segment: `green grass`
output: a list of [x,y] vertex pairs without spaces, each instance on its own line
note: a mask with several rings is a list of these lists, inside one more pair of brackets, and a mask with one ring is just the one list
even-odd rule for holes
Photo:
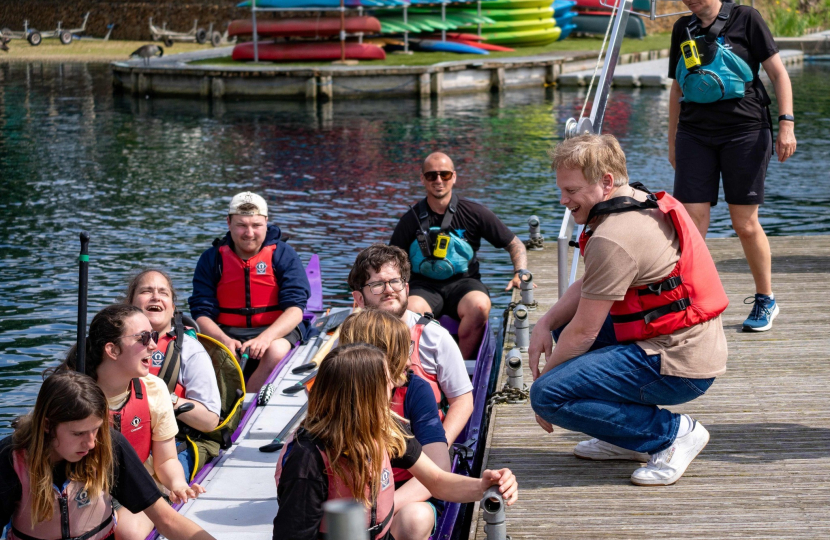
[[804,35],[809,28],[824,27],[830,26],[830,0],[774,0],[766,4],[766,20],[774,36],[789,37],[798,37]]
[[[542,47],[517,48],[514,52],[492,52],[487,56],[470,54],[438,53],[417,52],[411,55],[395,54],[387,54],[386,60],[368,61],[361,61],[359,65],[413,66],[428,65],[442,62],[464,60],[485,60],[490,59],[574,51],[598,51],[602,43],[602,38],[571,37]],[[622,48],[622,54],[628,53],[664,49],[668,49],[670,42],[670,33],[661,33],[648,36],[643,39],[628,39],[623,41]],[[253,65],[253,62],[235,61],[228,57],[223,58],[194,61],[190,65],[205,65],[236,66]],[[261,62],[260,65],[301,66],[330,66],[332,62],[282,63]]]

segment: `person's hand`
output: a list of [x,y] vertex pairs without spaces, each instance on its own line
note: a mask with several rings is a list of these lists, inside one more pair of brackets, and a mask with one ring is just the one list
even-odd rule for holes
[[669,145],[668,156],[668,160],[674,170],[676,168],[675,147],[673,143]]
[[206,491],[203,487],[196,483],[189,486],[185,483],[184,484],[177,486],[170,490],[169,496],[170,500],[173,504],[185,503],[190,499],[198,498],[199,495],[206,492]]
[[226,336],[225,339],[221,340],[222,344],[230,350],[232,354],[236,354],[236,352],[241,346],[241,341]]
[[546,328],[546,324],[540,324],[538,321],[531,334],[530,342],[528,350],[528,360],[534,381],[539,378],[540,372],[539,365],[541,354],[544,352],[546,360],[550,358],[552,354],[553,344],[553,339],[550,330]]
[[264,332],[257,337],[243,343],[240,347],[244,352],[247,348],[248,352],[249,358],[254,359],[259,359],[263,357],[273,341]]
[[776,143],[776,153],[778,157],[778,161],[783,163],[794,154],[797,145],[794,133],[794,123],[787,121],[779,122],[779,128]]
[[502,495],[507,506],[510,506],[518,500],[518,482],[510,469],[505,468],[497,471],[491,470],[485,470],[482,474],[481,481],[482,491],[486,491],[490,486],[499,485],[499,491]]
[[[520,277],[517,273],[508,283],[504,291],[509,291],[514,288],[521,288],[521,281]],[[533,288],[537,288],[539,286],[535,283],[533,283]]]
[[553,433],[554,430],[553,425],[545,420],[537,414],[538,415],[535,415],[536,422],[542,427],[542,429],[548,433]]

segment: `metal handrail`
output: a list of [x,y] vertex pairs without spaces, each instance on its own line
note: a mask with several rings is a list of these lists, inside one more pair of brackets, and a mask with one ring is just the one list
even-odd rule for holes
[[[629,14],[641,17],[647,17],[653,21],[659,18],[688,14],[692,12],[687,10],[687,11],[664,14],[656,14],[656,4],[657,0],[650,0],[650,12],[647,16],[640,12],[632,10],[627,10]],[[616,9],[616,5],[606,4],[604,0],[600,0],[599,4],[610,9]]]

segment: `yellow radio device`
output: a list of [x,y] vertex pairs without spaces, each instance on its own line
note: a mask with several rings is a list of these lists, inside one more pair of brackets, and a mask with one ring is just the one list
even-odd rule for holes
[[449,245],[450,241],[450,236],[442,232],[436,236],[436,240],[435,247],[433,253],[434,257],[442,259],[446,258]]
[[697,45],[688,28],[686,28],[687,40],[681,43],[680,47],[684,58],[685,66],[689,71],[693,71],[699,68],[702,63],[698,51]]

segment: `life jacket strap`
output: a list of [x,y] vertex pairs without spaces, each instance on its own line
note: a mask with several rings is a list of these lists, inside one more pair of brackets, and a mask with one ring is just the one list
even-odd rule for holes
[[279,306],[264,306],[266,307],[248,308],[219,308],[220,313],[225,313],[230,314],[241,315],[245,316],[277,311],[281,311]]
[[659,295],[663,292],[667,292],[675,289],[683,283],[682,276],[678,275],[678,276],[671,277],[664,280],[647,285],[646,288],[638,290],[638,295],[643,296],[652,294]]
[[661,317],[674,312],[680,312],[685,310],[692,305],[690,298],[682,298],[664,306],[629,314],[621,315],[611,315],[612,322],[616,324],[621,324],[635,322],[642,320],[648,324]]
[[[710,27],[704,39],[710,44],[715,42],[723,30],[730,16],[735,4],[732,0],[724,0],[718,15]],[[688,25],[689,30],[692,34],[702,27],[700,19],[695,15],[693,15]]]
[[[383,531],[392,519],[394,512],[394,502],[390,511],[380,524],[378,523],[368,528],[370,540],[375,540],[378,534]],[[374,522],[376,518],[376,505],[373,505],[372,510],[372,521]]]
[[[74,537],[65,536],[60,540],[87,540],[107,528],[113,521],[112,513],[109,517],[96,527],[80,536]],[[12,525],[12,529],[14,536],[23,540],[45,540],[39,538],[33,537],[21,532]]]

